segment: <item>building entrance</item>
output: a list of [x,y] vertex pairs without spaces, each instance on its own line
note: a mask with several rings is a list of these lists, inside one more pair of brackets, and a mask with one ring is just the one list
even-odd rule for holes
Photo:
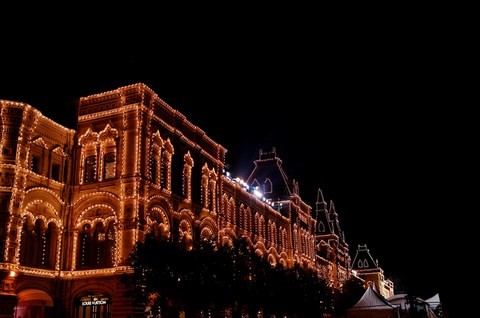
[[98,294],[90,294],[79,297],[76,303],[76,313],[75,318],[111,318],[111,301],[110,297]]

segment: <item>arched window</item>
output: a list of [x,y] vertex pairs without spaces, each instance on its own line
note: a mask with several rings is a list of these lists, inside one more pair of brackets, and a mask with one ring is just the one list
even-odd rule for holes
[[323,233],[324,231],[325,233],[325,226],[323,222],[321,221],[320,221],[317,228],[318,228],[319,232]]
[[272,182],[269,178],[266,178],[264,182],[263,189],[264,187],[263,192],[266,193],[272,193],[272,187],[273,189]]

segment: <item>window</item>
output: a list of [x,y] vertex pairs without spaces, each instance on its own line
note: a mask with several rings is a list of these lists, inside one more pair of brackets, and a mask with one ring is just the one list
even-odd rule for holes
[[34,224],[30,223],[26,217],[24,220],[21,236],[20,249],[20,264],[23,265],[49,269],[53,269],[55,265],[56,250],[57,246],[58,230],[54,223],[49,223],[47,227],[40,219],[36,220]]
[[40,157],[34,156],[32,158],[31,166],[31,170],[36,173],[40,174],[41,173],[40,168]]
[[8,155],[12,155],[13,152],[11,148],[4,147],[2,150],[2,154],[6,156]]
[[58,164],[52,164],[51,178],[57,181],[60,181],[60,165]]
[[78,268],[82,269],[101,268],[113,266],[115,257],[115,231],[113,222],[111,222],[105,227],[100,221],[92,228],[90,224],[85,224],[79,236],[79,245],[77,257],[78,257]]
[[110,179],[115,178],[116,174],[116,167],[115,152],[110,152],[105,154],[104,159],[104,179]]
[[77,299],[76,304],[76,317],[81,318],[107,318],[111,317],[111,300],[108,296],[97,294],[91,293]]
[[85,175],[84,182],[86,183],[96,181],[96,156],[94,155],[90,155],[92,156],[88,156],[85,160]]
[[167,162],[166,163],[167,157],[164,155],[161,161],[160,168],[160,186],[163,188],[167,188],[168,169]]
[[156,158],[152,155],[149,159],[150,159],[150,181],[155,184],[156,184],[157,176],[157,162]]

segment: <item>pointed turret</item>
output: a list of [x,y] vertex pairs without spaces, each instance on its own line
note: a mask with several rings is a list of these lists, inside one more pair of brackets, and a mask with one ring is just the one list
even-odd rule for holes
[[327,205],[324,199],[323,193],[321,189],[319,188],[318,190],[317,197],[315,214],[315,218],[317,222],[317,234],[328,234],[332,233],[332,230],[329,218],[327,209]]
[[331,226],[332,230],[332,232],[340,236],[341,235],[341,231],[338,218],[338,215],[336,211],[335,206],[332,200],[330,200],[330,202],[329,213],[328,213]]
[[323,193],[321,189],[319,188],[318,188],[316,206],[316,211],[318,215],[318,211],[326,211],[327,207],[327,205],[324,199]]

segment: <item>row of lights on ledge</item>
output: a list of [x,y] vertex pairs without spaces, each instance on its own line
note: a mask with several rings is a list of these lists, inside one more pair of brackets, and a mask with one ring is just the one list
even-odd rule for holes
[[269,199],[266,198],[260,190],[258,190],[258,187],[252,187],[248,185],[245,181],[238,177],[234,178],[231,176],[230,172],[224,170],[224,173],[227,178],[231,181],[235,183],[237,183],[241,185],[243,189],[252,194],[256,196],[256,197],[264,202],[269,205],[273,207],[277,206],[277,208],[281,208],[282,204],[276,204]]

